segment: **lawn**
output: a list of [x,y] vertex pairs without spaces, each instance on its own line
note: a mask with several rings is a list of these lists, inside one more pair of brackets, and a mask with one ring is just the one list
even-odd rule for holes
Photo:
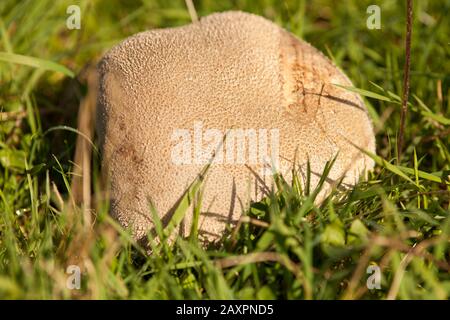
[[[376,167],[367,178],[349,190],[337,187],[319,207],[313,203],[319,189],[312,190],[295,179],[289,184],[280,176],[274,176],[277,187],[265,201],[252,204],[236,228],[231,226],[222,240],[205,249],[197,241],[196,230],[186,239],[179,238],[173,243],[166,241],[169,232],[156,228],[163,241],[154,243],[151,256],[108,215],[108,197],[100,178],[100,155],[96,147],[86,142],[83,119],[92,91],[89,75],[104,52],[128,36],[147,29],[178,26],[190,23],[191,17],[183,0],[97,1],[1,0],[0,5],[0,299],[343,299],[450,299],[450,130],[450,0],[414,0],[409,103],[401,158],[397,152],[405,57],[406,1],[326,0],[193,1],[200,18],[216,11],[241,10],[264,16],[315,46],[344,71],[364,98],[375,128],[377,143]],[[87,185],[80,185],[79,163],[76,155],[77,138],[93,149]],[[69,29],[66,24],[68,6],[78,4],[81,14],[80,29]],[[367,7],[374,3],[381,8],[381,29],[369,29]],[[193,208],[179,206],[178,215],[192,214]],[[194,194],[202,188],[190,188]]]

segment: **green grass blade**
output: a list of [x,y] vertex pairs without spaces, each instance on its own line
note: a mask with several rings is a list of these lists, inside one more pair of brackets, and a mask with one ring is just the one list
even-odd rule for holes
[[208,164],[202,171],[194,181],[185,192],[178,204],[172,216],[170,221],[166,227],[164,231],[166,237],[170,237],[175,228],[180,224],[184,217],[188,209],[194,201],[195,198],[203,182],[206,173],[209,167]]
[[396,101],[394,101],[390,98],[373,92],[366,90],[353,87],[349,86],[345,86],[336,84],[332,84],[334,85],[359,94],[363,96],[379,100],[384,101],[386,101],[394,103],[399,103]]
[[57,63],[50,61],[34,57],[16,54],[5,52],[0,52],[0,61],[29,66],[50,71],[60,72],[72,78],[74,77],[74,72],[63,66]]

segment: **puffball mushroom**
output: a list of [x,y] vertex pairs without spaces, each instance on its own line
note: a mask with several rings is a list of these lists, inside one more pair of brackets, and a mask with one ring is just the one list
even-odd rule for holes
[[[354,184],[362,174],[373,167],[374,162],[358,148],[375,152],[375,141],[372,125],[362,99],[355,93],[341,87],[352,85],[349,79],[318,50],[266,19],[255,15],[241,12],[226,12],[209,15],[196,22],[182,27],[151,30],[134,35],[111,49],[99,63],[100,82],[98,130],[103,152],[103,167],[110,183],[111,213],[125,227],[131,229],[136,239],[143,239],[154,226],[149,204],[151,200],[163,223],[167,224],[179,199],[209,160],[214,159],[203,187],[199,233],[205,239],[210,241],[221,237],[227,223],[235,223],[251,201],[260,201],[271,187],[271,176],[264,173],[276,171],[291,179],[291,169],[296,165],[304,182],[307,163],[310,162],[312,188],[317,185],[327,161],[337,157],[318,199],[318,204],[330,192],[333,182],[342,178],[344,184]],[[192,221],[191,210],[178,229],[181,234],[188,235]],[[230,131],[234,136],[234,140],[227,138]],[[244,140],[239,140],[238,134],[243,134]]]

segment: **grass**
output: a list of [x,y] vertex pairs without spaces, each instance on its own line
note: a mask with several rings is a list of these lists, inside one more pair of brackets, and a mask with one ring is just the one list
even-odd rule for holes
[[[86,216],[86,208],[75,204],[72,186],[77,170],[73,162],[76,142],[78,106],[89,90],[83,75],[88,65],[93,65],[104,51],[125,37],[145,29],[182,25],[191,21],[184,1],[141,0],[137,1],[77,1],[82,11],[80,30],[68,30],[65,25],[66,9],[73,1],[2,0],[0,7],[0,298],[5,299],[108,299],[273,299],[448,299],[450,295],[450,98],[450,56],[448,15],[450,10],[449,1],[414,1],[409,111],[405,131],[401,162],[397,163],[396,139],[399,129],[404,61],[405,3],[391,0],[377,1],[381,8],[382,30],[366,29],[366,8],[374,1],[246,1],[194,1],[200,17],[216,11],[239,9],[265,16],[316,46],[344,70],[364,97],[375,126],[377,141],[376,169],[366,179],[348,191],[337,187],[319,208],[312,203],[318,190],[310,190],[296,178],[290,185],[276,175],[277,188],[264,202],[252,204],[237,227],[230,230],[221,242],[204,251],[196,242],[196,229],[188,239],[178,238],[172,246],[166,240],[154,245],[150,257],[108,215],[108,203],[99,180],[99,155],[93,152],[91,177],[92,209]],[[372,264],[381,267],[381,289],[367,289],[367,270]],[[69,264],[81,267],[81,289],[71,291],[67,286]],[[199,213],[182,202],[171,225],[172,230],[185,214]],[[188,192],[191,198],[198,198],[202,185],[198,180]],[[156,227],[157,233],[165,240],[171,231]],[[94,223],[88,223],[92,212]]]

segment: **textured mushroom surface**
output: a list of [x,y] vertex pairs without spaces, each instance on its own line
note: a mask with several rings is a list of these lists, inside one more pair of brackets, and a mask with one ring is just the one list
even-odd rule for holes
[[[152,200],[164,223],[168,222],[174,205],[205,165],[205,161],[196,161],[199,151],[205,160],[219,150],[230,151],[210,167],[204,187],[201,215],[199,223],[200,234],[210,241],[222,236],[226,223],[236,222],[249,203],[263,198],[272,184],[270,175],[264,175],[264,168],[271,167],[281,172],[289,180],[294,162],[300,169],[300,178],[304,175],[309,160],[312,173],[312,187],[318,183],[325,164],[338,154],[318,202],[330,192],[332,182],[343,177],[346,184],[354,184],[362,174],[373,167],[374,162],[354,146],[375,152],[375,141],[372,125],[362,99],[356,94],[335,85],[351,86],[349,79],[319,51],[268,20],[255,15],[239,12],[225,12],[208,16],[195,23],[181,27],[146,31],[130,37],[110,50],[99,63],[100,85],[98,127],[103,153],[103,169],[109,178],[112,214],[125,227],[131,228],[135,238],[140,239],[153,227],[148,199]],[[255,138],[259,145],[268,148],[264,162],[259,160],[259,147],[256,160],[250,149],[243,162],[229,157],[232,149],[221,148],[212,142],[210,133],[225,133],[231,131],[249,133],[247,140]],[[183,146],[191,152],[186,160],[178,161],[174,156],[187,134],[190,138]],[[192,216],[190,210],[179,230],[183,234],[189,234]],[[202,141],[194,141],[196,128],[203,132]],[[218,147],[197,150],[196,143]]]

